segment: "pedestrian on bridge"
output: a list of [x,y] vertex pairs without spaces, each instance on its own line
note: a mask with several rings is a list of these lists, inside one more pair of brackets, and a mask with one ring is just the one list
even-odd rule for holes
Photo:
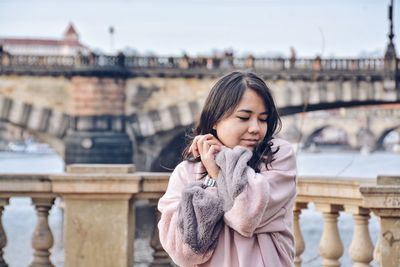
[[293,266],[294,258],[294,240],[292,230],[293,215],[292,210],[296,194],[296,172],[295,155],[289,142],[274,137],[281,125],[279,116],[269,89],[263,80],[253,73],[235,71],[221,78],[212,89],[206,101],[199,121],[194,130],[194,134],[183,154],[185,160],[177,166],[171,175],[166,193],[157,204],[162,216],[158,224],[161,243],[174,262],[180,266],[245,267],[272,266],[270,267]]

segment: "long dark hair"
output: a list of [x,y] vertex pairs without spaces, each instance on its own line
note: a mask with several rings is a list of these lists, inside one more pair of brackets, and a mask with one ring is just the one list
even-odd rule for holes
[[201,158],[194,158],[192,154],[189,150],[191,144],[194,137],[198,135],[211,134],[218,138],[217,134],[213,127],[216,123],[225,117],[230,115],[238,105],[246,89],[250,89],[256,92],[263,100],[268,113],[267,120],[267,131],[265,137],[257,146],[254,150],[252,157],[247,164],[259,173],[261,163],[265,163],[267,167],[273,160],[273,155],[279,150],[272,151],[272,138],[281,128],[281,121],[272,96],[268,87],[262,79],[252,72],[234,71],[220,78],[212,88],[206,100],[199,120],[192,133],[188,135],[188,144],[183,152],[183,159],[192,162],[200,162]]

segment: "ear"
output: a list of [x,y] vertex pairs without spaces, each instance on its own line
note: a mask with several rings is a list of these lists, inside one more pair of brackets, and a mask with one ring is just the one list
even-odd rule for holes
[[216,127],[217,129],[216,124],[214,124],[212,128],[211,133],[212,134],[216,137],[217,137]]

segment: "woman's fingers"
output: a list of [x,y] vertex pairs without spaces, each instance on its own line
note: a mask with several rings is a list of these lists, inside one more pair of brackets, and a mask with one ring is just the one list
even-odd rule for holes
[[207,143],[209,146],[214,145],[221,145],[219,141],[217,140],[209,139],[211,140],[206,140],[205,143]]
[[220,150],[220,146],[218,145],[210,145],[208,150],[202,158],[202,160],[201,158],[203,164],[206,169],[209,176],[215,179],[218,177],[219,169],[219,168],[216,164],[215,160],[215,156]]
[[205,135],[199,135],[194,138],[192,143],[189,149],[194,157],[200,156],[203,165],[206,169],[208,174],[213,178],[217,178],[219,169],[215,162],[215,156],[220,150],[222,146],[218,139],[211,134]]
[[200,155],[198,150],[197,143],[201,136],[202,135],[199,135],[194,138],[190,147],[189,150],[195,158],[199,157]]
[[209,137],[210,139],[209,135],[204,135],[200,136],[200,137],[197,142],[197,146],[200,156],[201,156],[208,151],[207,146],[206,147],[205,140],[206,142]]
[[203,158],[207,158],[209,160],[213,160],[215,159],[215,155],[221,150],[221,146],[219,141],[211,139],[203,141],[203,145],[201,157]]
[[202,145],[204,141],[202,141],[207,139],[207,135],[197,135],[193,140],[191,145],[189,149],[191,153],[192,153],[195,158],[200,156],[202,152]]
[[218,144],[214,144],[212,145],[211,145],[209,149],[207,154],[208,154],[209,157],[213,157],[214,158],[217,153],[221,150],[221,146],[217,145]]
[[222,146],[221,142],[214,136],[211,134],[208,134],[204,135],[199,135],[194,138],[190,147],[189,150],[195,158],[203,155],[204,154],[208,153],[210,146],[215,145]]

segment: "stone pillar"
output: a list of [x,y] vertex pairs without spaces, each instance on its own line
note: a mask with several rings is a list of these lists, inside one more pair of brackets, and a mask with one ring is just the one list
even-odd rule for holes
[[343,245],[339,233],[337,223],[339,215],[339,211],[343,211],[343,207],[339,205],[323,204],[316,204],[317,209],[323,212],[324,222],[323,232],[321,237],[320,244],[320,254],[323,258],[322,267],[339,267],[340,265],[339,260],[343,253]]
[[49,211],[54,203],[54,196],[48,196],[46,197],[36,197],[32,198],[32,202],[34,205],[37,212],[37,224],[32,237],[32,246],[34,250],[34,257],[30,267],[54,267],[50,260],[50,254],[49,250],[53,245],[53,236],[49,227],[48,220]]
[[294,215],[294,226],[293,224],[295,243],[295,258],[294,262],[296,267],[301,267],[301,265],[302,261],[301,256],[305,249],[304,239],[301,231],[300,224],[300,219],[301,209],[306,209],[307,207],[307,203],[296,203],[293,211]]
[[65,205],[64,238],[65,260],[64,267],[85,267],[89,266],[104,267],[133,267],[134,225],[135,221],[134,214],[133,195],[139,191],[141,178],[132,173],[133,169],[130,165],[105,166],[101,165],[80,165],[78,166],[67,166],[67,174],[50,176],[53,183],[53,191],[63,197]]
[[360,190],[364,198],[365,206],[371,209],[376,215],[380,217],[380,241],[379,243],[380,257],[379,261],[382,267],[396,267],[400,266],[400,188],[400,176],[380,176],[377,180],[377,185],[361,186]]
[[157,224],[159,220],[161,215],[157,208],[158,201],[160,197],[164,194],[167,188],[169,179],[170,173],[156,173],[141,173],[141,193],[137,195],[137,199],[146,199],[150,201],[150,205],[153,209],[155,213],[156,220],[156,224],[154,229],[150,243],[151,247],[154,249],[153,258],[153,262],[149,265],[152,267],[166,267],[173,266],[172,261],[169,256],[164,250],[160,242],[159,235]]
[[8,265],[5,261],[3,257],[3,250],[4,248],[7,244],[7,238],[4,230],[2,224],[2,216],[4,208],[8,203],[8,199],[2,198],[0,200],[0,267],[8,267]]
[[353,213],[354,226],[354,230],[352,240],[349,249],[349,253],[353,261],[353,267],[369,267],[370,263],[373,259],[373,255],[374,247],[371,240],[368,227],[369,216],[370,210],[359,207],[350,206],[346,206],[345,208],[347,212]]
[[153,257],[153,261],[150,265],[150,267],[168,267],[172,266],[171,261],[168,254],[167,253],[163,248],[160,242],[158,229],[157,224],[160,219],[161,214],[160,213],[157,209],[157,207],[158,199],[154,199],[150,201],[150,204],[153,208],[156,216],[156,221],[155,228],[154,228],[151,240],[151,246],[154,250]]
[[67,112],[70,117],[69,129],[64,139],[65,145],[65,160],[66,164],[80,163],[104,163],[123,164],[132,163],[133,159],[133,146],[125,126],[125,80],[116,78],[81,77],[71,77],[71,85],[68,89],[69,98],[67,104]]

